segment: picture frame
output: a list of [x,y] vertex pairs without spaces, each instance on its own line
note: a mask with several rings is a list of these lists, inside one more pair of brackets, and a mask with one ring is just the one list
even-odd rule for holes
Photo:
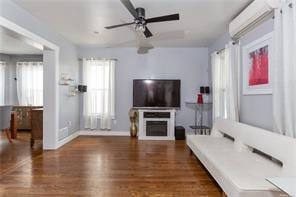
[[243,76],[243,95],[253,95],[272,94],[272,52],[273,48],[272,43],[273,33],[269,33],[262,37],[243,47],[243,73],[242,78]]

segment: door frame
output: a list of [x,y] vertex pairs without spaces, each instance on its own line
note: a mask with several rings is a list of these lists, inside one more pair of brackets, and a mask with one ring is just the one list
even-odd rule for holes
[[43,105],[43,145],[43,149],[47,150],[51,150],[59,148],[58,142],[59,120],[59,90],[58,86],[59,78],[59,58],[60,48],[55,44],[12,22],[1,16],[0,17],[0,28],[4,31],[10,35],[39,49],[43,50],[44,75],[43,80]]

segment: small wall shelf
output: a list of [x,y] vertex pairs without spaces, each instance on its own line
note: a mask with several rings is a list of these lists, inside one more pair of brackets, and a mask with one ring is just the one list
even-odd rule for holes
[[62,86],[69,86],[68,91],[68,96],[71,97],[76,96],[78,92],[77,87],[74,83],[75,81],[74,79],[70,77],[70,74],[64,73],[61,74],[59,85],[60,84]]
[[59,84],[62,85],[67,86],[72,84],[70,83],[75,81],[75,80],[71,78],[69,74],[65,73],[62,73],[61,75]]
[[60,81],[60,83],[58,84],[66,86],[71,85],[71,82],[74,82],[74,79],[65,79],[61,78]]
[[69,97],[76,96],[78,92],[79,94],[80,92],[78,90],[77,86],[73,85],[69,86]]
[[60,81],[59,85],[66,86],[67,86],[71,84],[63,81]]

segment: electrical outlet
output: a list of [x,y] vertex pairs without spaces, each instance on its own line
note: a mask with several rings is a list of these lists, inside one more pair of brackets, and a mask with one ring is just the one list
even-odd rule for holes
[[115,118],[113,121],[114,126],[116,123],[117,125],[117,120]]
[[72,124],[72,122],[70,121],[68,121],[68,126],[69,128]]

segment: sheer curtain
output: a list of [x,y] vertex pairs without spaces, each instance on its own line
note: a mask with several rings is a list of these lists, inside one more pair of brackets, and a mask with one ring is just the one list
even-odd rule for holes
[[216,118],[221,117],[225,117],[224,104],[223,106],[224,100],[224,93],[223,86],[221,82],[222,80],[222,76],[221,71],[222,73],[222,68],[221,68],[224,61],[224,51],[220,51],[222,52],[215,52],[211,55],[212,73],[212,82],[213,102],[213,120],[214,122]]
[[275,44],[274,49],[274,62],[275,62],[274,66],[273,79],[274,79],[273,86],[273,104],[274,130],[279,133],[292,137],[296,138],[296,54],[295,56],[296,48],[296,0],[282,0],[281,2],[282,4],[280,9],[276,9],[275,14],[274,40]]
[[17,82],[17,93],[18,97],[19,105],[30,106],[43,106],[43,62],[17,62],[16,66]]
[[239,90],[238,77],[239,69],[238,71],[239,65],[239,45],[234,45],[230,42],[225,48],[225,49],[219,52],[214,52],[211,56],[212,72],[213,106],[213,120],[219,117],[229,119],[235,121],[239,121]]
[[85,128],[94,129],[98,128],[98,124],[101,130],[111,130],[112,119],[115,115],[114,109],[115,103],[115,66],[116,60],[109,60],[83,59],[83,81],[86,86],[87,84],[87,93],[84,94],[84,118]]
[[239,78],[240,68],[240,44],[238,43],[234,44],[231,42],[225,46],[225,69],[226,69],[225,73],[226,80],[225,78],[226,84],[226,100],[227,100],[226,104],[227,118],[234,121],[239,121],[239,108],[240,102],[239,104],[240,98]]
[[5,72],[6,62],[0,61],[0,105],[4,105],[5,103]]

